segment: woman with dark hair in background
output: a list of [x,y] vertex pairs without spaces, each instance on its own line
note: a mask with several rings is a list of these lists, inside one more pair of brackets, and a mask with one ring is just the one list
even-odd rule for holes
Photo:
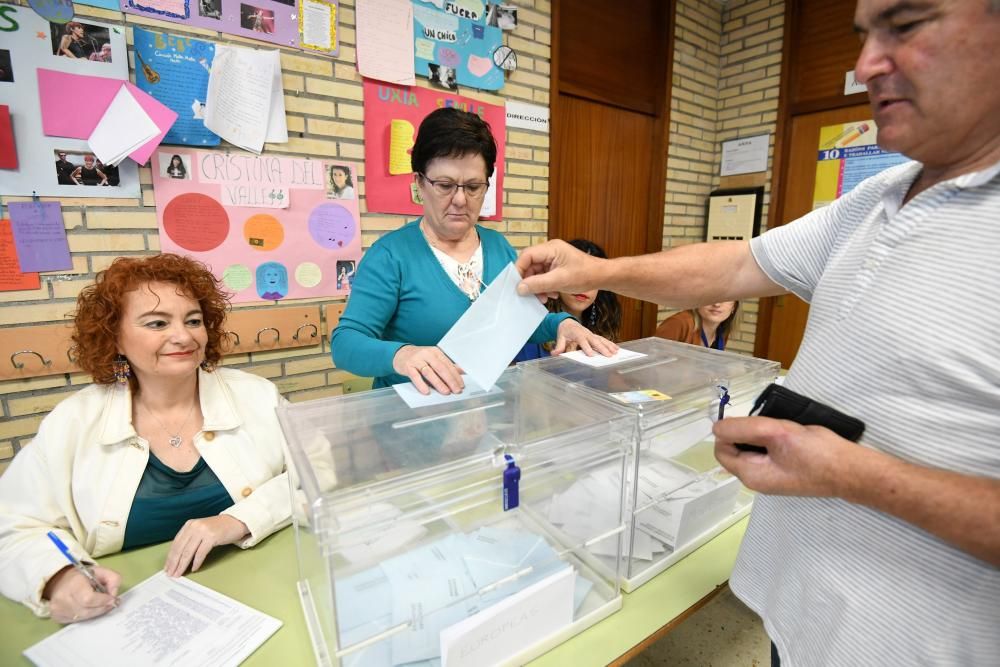
[[[559,299],[549,299],[546,306],[551,313],[566,312],[573,316],[592,332],[614,342],[619,342],[622,316],[622,307],[616,294],[605,290],[594,290],[580,293],[559,293]],[[515,359],[515,363],[548,356],[552,347],[551,343],[540,344],[527,343]],[[586,239],[574,239],[568,243],[590,255],[604,259],[608,256],[599,245]],[[568,346],[567,352],[575,348]]]
[[[423,199],[424,216],[378,239],[362,258],[355,277],[350,300],[331,341],[333,359],[336,367],[363,376],[375,377],[375,388],[410,381],[421,393],[429,393],[431,387],[444,395],[464,389],[459,369],[436,345],[485,288],[517,256],[514,249],[501,233],[477,224],[498,150],[488,124],[477,115],[448,106],[431,112],[422,122],[410,156],[415,182]],[[555,354],[575,344],[589,353],[613,354],[617,348],[613,343],[591,332],[564,312],[548,314],[530,339],[537,342],[555,340]]]

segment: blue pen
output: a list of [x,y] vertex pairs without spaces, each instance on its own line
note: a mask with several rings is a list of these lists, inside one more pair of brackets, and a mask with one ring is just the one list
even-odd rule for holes
[[97,579],[92,570],[90,565],[82,563],[74,557],[67,547],[54,532],[50,531],[47,534],[50,539],[63,554],[75,569],[88,579],[93,589],[97,592],[107,594],[107,590],[101,582]]

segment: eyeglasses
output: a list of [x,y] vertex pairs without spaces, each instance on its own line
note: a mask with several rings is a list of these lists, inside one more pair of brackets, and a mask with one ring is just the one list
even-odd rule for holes
[[488,183],[484,182],[471,182],[463,184],[459,184],[449,180],[433,180],[429,178],[423,173],[419,173],[420,177],[431,184],[433,191],[438,195],[442,197],[452,197],[457,191],[457,189],[462,188],[469,199],[478,199],[483,197],[488,187]]

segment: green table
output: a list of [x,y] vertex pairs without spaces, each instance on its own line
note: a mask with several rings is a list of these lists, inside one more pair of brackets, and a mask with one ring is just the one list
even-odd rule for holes
[[[623,609],[534,661],[538,665],[605,665],[632,654],[666,631],[690,609],[716,592],[728,580],[747,522],[745,518],[632,593],[624,595]],[[289,528],[281,531],[253,549],[242,551],[231,548],[216,551],[201,572],[191,575],[192,579],[281,620],[284,625],[246,661],[245,665],[313,665],[311,644],[301,613],[295,582],[297,573],[293,530]],[[0,597],[0,665],[30,665],[20,652],[61,627],[51,620],[36,618],[27,608]],[[162,567],[169,545],[165,543],[101,559],[101,564],[121,572],[127,585],[142,581]]]

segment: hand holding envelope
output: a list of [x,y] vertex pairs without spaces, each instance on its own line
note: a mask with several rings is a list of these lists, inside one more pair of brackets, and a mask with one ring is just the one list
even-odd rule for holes
[[548,313],[545,307],[533,296],[520,296],[516,290],[522,278],[512,262],[494,280],[440,341],[438,347],[483,388],[491,388]]

